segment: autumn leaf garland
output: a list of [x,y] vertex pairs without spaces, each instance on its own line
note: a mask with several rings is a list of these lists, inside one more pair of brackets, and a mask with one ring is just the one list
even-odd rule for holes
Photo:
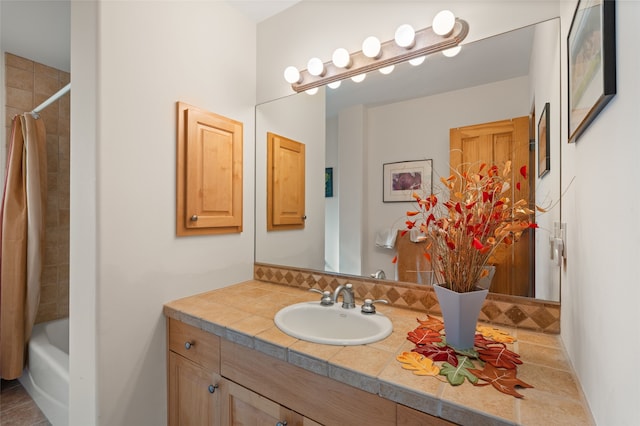
[[[475,386],[485,386],[490,384],[496,389],[503,393],[519,398],[525,397],[516,391],[516,387],[530,388],[534,387],[517,378],[517,366],[522,364],[519,354],[508,349],[506,344],[514,341],[513,337],[502,331],[494,328],[483,326],[478,327],[473,350],[459,351],[447,345],[442,322],[438,319],[427,315],[426,319],[422,320],[418,319],[419,326],[408,333],[407,339],[417,346],[410,352],[404,352],[397,356],[397,360],[403,364],[402,368],[413,371],[415,375],[444,376],[451,385],[457,386],[463,384],[466,379]],[[435,362],[442,362],[441,367]]]

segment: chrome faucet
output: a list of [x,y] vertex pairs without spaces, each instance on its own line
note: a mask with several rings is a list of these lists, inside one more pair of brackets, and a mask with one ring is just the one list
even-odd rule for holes
[[342,308],[346,309],[350,309],[355,308],[355,299],[353,290],[351,282],[344,285],[339,285],[335,290],[333,296],[333,302],[336,304],[341,293],[343,298]]
[[384,271],[384,270],[379,269],[374,273],[370,275],[372,278],[379,279],[386,279],[386,275]]

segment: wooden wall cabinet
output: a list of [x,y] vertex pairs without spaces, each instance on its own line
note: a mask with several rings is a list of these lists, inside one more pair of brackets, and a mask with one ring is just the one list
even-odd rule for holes
[[235,233],[242,231],[243,124],[240,122],[179,102],[177,102],[177,201],[176,230],[178,236],[210,234]]
[[305,144],[271,133],[267,133],[267,231],[298,229],[303,229],[305,225]]

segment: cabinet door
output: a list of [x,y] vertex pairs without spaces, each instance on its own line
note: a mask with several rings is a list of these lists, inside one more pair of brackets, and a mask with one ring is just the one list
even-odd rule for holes
[[217,387],[220,383],[221,378],[218,374],[210,372],[191,361],[169,350],[169,365],[168,380],[169,408],[169,426],[211,426],[220,424],[220,391]]
[[177,194],[177,235],[191,235],[242,232],[242,206],[243,126],[240,122],[178,102]]
[[306,220],[305,211],[305,145],[301,143],[272,133],[268,133],[267,178],[267,227],[268,231],[287,229],[303,229]]
[[301,426],[308,423],[304,423],[301,415],[290,410],[229,380],[223,379],[221,398],[223,402],[222,417],[222,425],[228,426],[249,425],[270,425],[285,424],[288,426]]

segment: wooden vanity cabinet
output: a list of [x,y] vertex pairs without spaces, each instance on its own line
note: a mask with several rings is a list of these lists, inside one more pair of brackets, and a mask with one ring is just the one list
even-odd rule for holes
[[176,320],[167,319],[168,361],[168,425],[173,426],[209,426],[220,425],[221,393],[219,389],[222,379],[220,375],[220,338],[214,335]]
[[356,426],[429,425],[440,426],[452,424],[444,420],[401,405],[392,401],[291,364],[287,362],[219,337],[171,318],[167,318],[168,350],[168,425],[173,426],[223,425],[227,426],[249,424],[259,425],[316,426],[327,425]]

